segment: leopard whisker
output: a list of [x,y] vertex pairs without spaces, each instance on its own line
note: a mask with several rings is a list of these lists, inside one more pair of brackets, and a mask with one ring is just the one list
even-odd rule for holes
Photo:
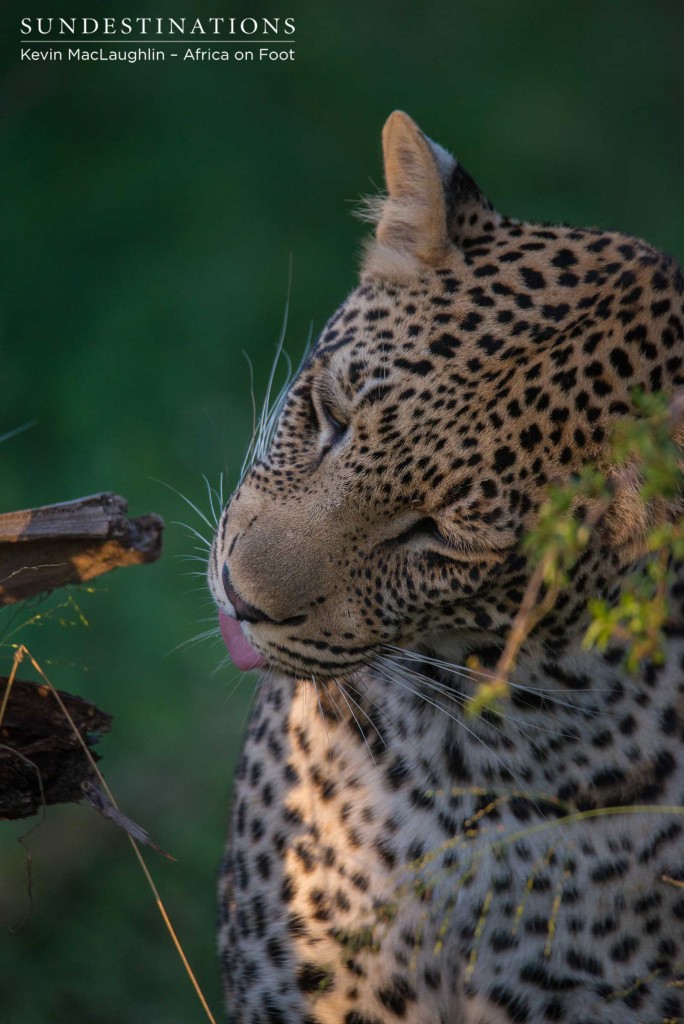
[[[362,697],[369,702],[370,706],[378,712],[389,724],[395,731],[399,731],[396,721],[387,711],[384,707],[370,697],[366,691],[362,688],[364,681],[359,672],[355,672],[346,682],[347,686],[354,689],[358,697]],[[414,742],[407,740],[408,743],[414,750],[418,758],[421,754],[420,747]],[[367,717],[369,722],[378,733],[379,737],[385,742],[369,715],[357,705]],[[391,687],[391,681],[376,673],[378,679]],[[371,665],[372,670],[377,666]]]
[[211,627],[193,636],[182,641],[168,651],[167,656],[174,654],[182,650],[194,647],[206,640],[220,637],[221,633],[219,626],[216,624]]
[[[467,697],[453,691],[453,689],[407,667],[403,666],[404,672],[408,672],[417,682],[429,689],[456,703],[466,711],[470,703]],[[544,727],[533,721],[522,719],[506,711],[504,720],[517,724],[525,735],[529,737],[529,730],[533,729],[539,732],[543,732],[556,737],[567,739],[572,738],[571,734],[555,729]],[[503,736],[503,730],[498,727],[493,720],[489,720],[487,724]],[[393,666],[397,664],[392,659],[388,659]]]
[[523,791],[524,787],[514,772],[511,768],[486,742],[486,741],[470,728],[463,719],[453,714],[440,703],[408,684],[407,680],[402,680],[401,674],[393,675],[388,678],[392,685],[397,684],[411,694],[444,714],[480,744],[501,766],[504,770]]
[[289,386],[292,376],[292,366],[289,357],[285,354],[288,369],[285,382],[272,405],[271,396],[275,377],[283,350],[289,318],[291,288],[292,284],[292,263],[290,259],[285,305],[281,327],[262,405],[261,411],[257,422],[256,417],[256,405],[254,400],[253,371],[248,357],[248,364],[250,368],[251,388],[254,420],[252,438],[246,452],[240,475],[240,483],[253,464],[264,457],[269,445],[275,418]]
[[[202,474],[207,490],[207,495],[209,502],[210,512],[213,522],[214,530],[218,525],[220,516],[223,506],[222,500],[223,484],[223,472],[220,473],[220,492],[212,487],[206,474]],[[215,507],[214,502],[215,497],[217,500],[218,508]]]
[[211,550],[212,544],[212,540],[206,538],[197,530],[189,524],[174,519],[173,524],[181,527],[188,531],[193,536],[201,542],[205,546],[208,551]]
[[[349,701],[349,699],[341,683],[337,681],[337,686],[353,718],[359,732],[364,741],[370,757],[377,769],[377,763],[374,756],[366,735]],[[374,726],[376,733],[384,744],[384,739],[381,735],[378,729]],[[350,698],[361,712],[362,710],[354,699]],[[373,724],[368,715],[366,714],[367,719],[372,726]]]
[[[556,691],[549,689],[539,689],[509,682],[509,686],[520,693],[527,693],[531,696],[542,693],[546,702],[561,706],[588,717],[602,717],[608,714],[595,707],[583,707],[561,699],[555,696]],[[438,664],[442,670],[471,682],[478,682],[479,669],[470,671],[464,667],[462,672],[447,663],[437,663],[435,659],[426,659],[433,663]],[[538,704],[528,704],[536,713],[550,715],[552,710],[539,708]],[[518,722],[522,725],[522,721],[514,716],[506,713],[507,720]],[[526,723],[544,731],[549,731],[531,722]],[[426,682],[434,685],[434,681],[426,677],[421,676]],[[424,660],[418,656],[414,660],[420,664]],[[580,689],[562,692],[587,692]],[[591,692],[608,692],[607,690]],[[555,733],[562,736],[568,734]],[[520,696],[517,701],[521,702]]]
[[329,753],[333,752],[328,728],[323,709],[318,686],[315,676],[312,674],[311,678],[316,696],[321,719],[324,727],[327,739]]
[[[177,488],[163,480],[156,478],[151,478],[156,482],[169,489],[179,497],[193,510],[209,529],[213,533],[216,523],[211,521],[195,502]],[[190,530],[193,530],[189,525],[178,521],[176,525],[183,526]],[[204,479],[208,487],[208,482],[205,475]],[[206,537],[201,539],[206,541]]]
[[[480,682],[482,677],[491,678],[497,678],[495,674],[483,669],[472,669],[467,666],[458,665],[402,648],[391,645],[382,645],[386,648],[414,662],[430,664],[448,673],[475,683]],[[586,688],[564,688],[560,691],[556,688],[547,688],[527,686],[508,680],[509,688],[533,695],[542,694],[548,701],[589,716],[604,715],[605,713],[596,708],[583,707],[563,700],[556,696],[560,692],[564,694],[573,693],[587,693]],[[610,693],[610,688],[592,688],[591,694]]]

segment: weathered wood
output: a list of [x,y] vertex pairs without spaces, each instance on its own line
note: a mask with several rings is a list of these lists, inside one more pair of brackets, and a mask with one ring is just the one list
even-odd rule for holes
[[151,514],[132,519],[126,519],[128,504],[124,498],[109,492],[69,502],[0,515],[0,605],[7,605],[70,584],[84,582],[119,567],[156,561],[161,554],[163,521],[158,515]]
[[[47,804],[80,801],[84,796],[83,784],[95,783],[94,773],[80,742],[49,686],[14,679],[0,725],[0,819],[13,819],[27,817],[36,813]],[[92,749],[102,734],[110,730],[112,717],[78,696],[59,691],[62,700],[96,761],[99,757]],[[2,708],[8,685],[7,677],[0,679],[0,708]]]

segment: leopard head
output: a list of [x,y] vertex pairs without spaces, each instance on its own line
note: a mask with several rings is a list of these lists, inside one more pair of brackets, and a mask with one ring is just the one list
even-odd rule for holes
[[[366,248],[359,284],[328,322],[288,391],[268,451],[251,466],[223,512],[211,553],[208,581],[224,618],[255,658],[297,677],[344,675],[371,661],[384,644],[433,650],[457,635],[504,636],[516,612],[529,570],[520,550],[521,537],[534,525],[549,482],[577,473],[587,461],[606,462],[610,432],[617,418],[633,415],[632,389],[669,392],[682,383],[682,277],[675,263],[640,240],[612,231],[526,223],[499,215],[458,161],[427,138],[407,115],[395,111],[384,126],[383,145],[387,195],[373,204],[375,235]],[[620,488],[551,627],[560,637],[575,629],[588,594],[605,589],[644,552],[644,513],[629,486]]]

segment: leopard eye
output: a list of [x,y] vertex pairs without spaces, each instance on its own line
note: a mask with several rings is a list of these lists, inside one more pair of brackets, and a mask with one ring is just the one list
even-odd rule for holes
[[335,412],[325,403],[321,403],[321,409],[324,419],[324,425],[331,431],[333,436],[332,441],[333,444],[342,438],[348,428],[348,424],[343,422]]
[[437,522],[432,517],[424,517],[416,522],[410,527],[404,531],[394,539],[396,543],[403,544],[415,538],[418,538],[446,543],[445,539],[440,532]]
[[333,447],[344,437],[349,425],[343,420],[338,412],[319,394],[313,394],[312,399],[312,406],[317,430],[324,442],[324,452],[328,451]]

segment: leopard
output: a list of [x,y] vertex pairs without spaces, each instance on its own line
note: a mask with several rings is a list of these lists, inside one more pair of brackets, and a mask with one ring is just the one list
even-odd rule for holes
[[[237,667],[257,673],[254,704],[235,776],[230,831],[219,883],[219,948],[228,1014],[236,1024],[668,1024],[684,1020],[684,624],[681,575],[673,571],[664,655],[625,670],[628,641],[617,634],[601,649],[584,644],[592,597],[614,606],[636,567],[648,564],[648,517],[633,474],[613,470],[610,440],[617,425],[637,418],[636,393],[672,399],[684,383],[683,279],[676,259],[619,230],[527,222],[500,214],[458,160],[428,137],[406,113],[395,111],[381,132],[386,191],[365,204],[373,228],[363,254],[358,284],[324,327],[269,416],[253,457],[220,516],[209,556],[208,578],[223,637]],[[600,466],[612,483],[610,499],[555,604],[524,639],[509,675],[506,706],[471,714],[477,679],[494,672],[534,569],[523,539],[536,525],[551,483],[574,480],[587,465]]]

